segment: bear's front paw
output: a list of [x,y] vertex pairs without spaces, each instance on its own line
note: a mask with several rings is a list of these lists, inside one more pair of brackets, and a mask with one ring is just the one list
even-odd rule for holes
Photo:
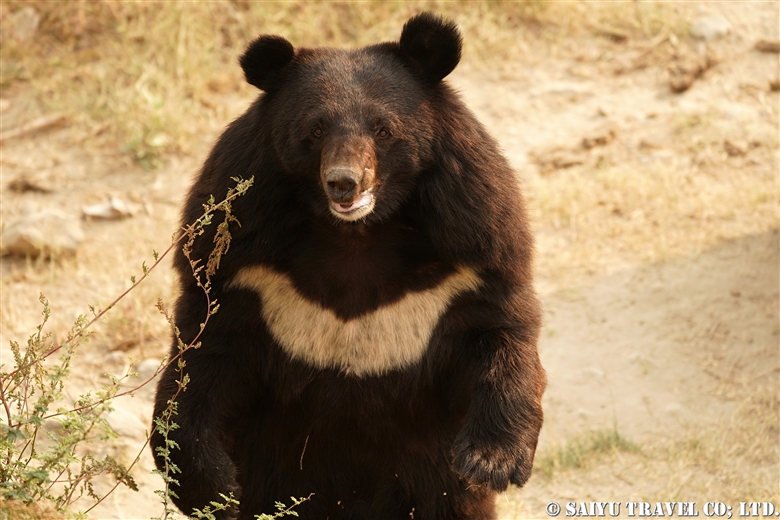
[[504,491],[510,482],[518,486],[524,485],[530,476],[533,462],[534,450],[523,445],[518,440],[513,443],[483,442],[461,436],[456,440],[453,450],[453,466],[455,471],[467,482],[471,485],[484,486],[496,491]]

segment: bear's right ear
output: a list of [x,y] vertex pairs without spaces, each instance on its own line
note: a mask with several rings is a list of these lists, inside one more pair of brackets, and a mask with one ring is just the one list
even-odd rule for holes
[[461,59],[462,37],[456,24],[431,13],[426,12],[409,19],[403,28],[399,43],[401,52],[414,67],[417,73],[427,84],[432,85],[436,84],[449,74],[457,65]]
[[240,58],[239,62],[244,72],[247,82],[266,92],[275,89],[281,69],[294,59],[295,51],[291,43],[283,37],[266,35],[258,38],[251,42],[244,54]]

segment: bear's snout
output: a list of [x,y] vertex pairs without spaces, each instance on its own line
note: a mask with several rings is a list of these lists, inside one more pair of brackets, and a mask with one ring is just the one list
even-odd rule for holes
[[349,204],[356,198],[359,192],[359,188],[361,177],[360,173],[349,167],[341,167],[337,166],[329,169],[324,175],[328,197],[334,202],[342,204]]
[[329,200],[331,213],[342,220],[353,221],[363,218],[373,211],[375,202],[374,189],[376,182],[376,157],[371,139],[363,136],[352,136],[333,140],[325,146],[322,153],[321,172],[322,187]]

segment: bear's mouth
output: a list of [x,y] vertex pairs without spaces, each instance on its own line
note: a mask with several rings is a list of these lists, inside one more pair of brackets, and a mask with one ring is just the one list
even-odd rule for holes
[[375,203],[375,199],[372,188],[361,193],[356,200],[349,204],[344,204],[330,200],[330,210],[335,216],[341,219],[351,221],[357,220],[364,217],[373,211]]

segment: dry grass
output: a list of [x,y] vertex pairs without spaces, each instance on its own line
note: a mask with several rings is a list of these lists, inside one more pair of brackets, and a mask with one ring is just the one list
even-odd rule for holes
[[555,477],[557,473],[588,468],[602,460],[605,455],[613,455],[619,452],[639,454],[641,450],[638,445],[622,435],[616,428],[589,431],[576,436],[564,443],[554,444],[549,446],[539,454],[534,464],[534,474],[539,475],[549,480]]
[[32,91],[35,103],[27,108],[26,118],[49,112],[66,112],[82,134],[78,140],[126,154],[146,167],[160,166],[162,158],[171,153],[191,153],[201,147],[204,135],[222,127],[232,114],[225,110],[226,99],[252,97],[255,91],[244,82],[235,60],[258,33],[280,33],[299,46],[316,45],[356,46],[396,38],[404,21],[413,14],[428,9],[456,19],[466,37],[465,61],[471,66],[494,67],[513,62],[527,49],[523,39],[529,35],[555,42],[575,34],[586,35],[601,34],[603,27],[615,27],[627,34],[651,36],[663,30],[685,33],[666,4],[553,3],[531,0],[524,2],[474,2],[460,1],[327,3],[305,2],[137,2],[2,2],[3,34],[13,35],[14,13],[32,7],[40,14],[40,27],[34,38],[22,42],[6,36],[2,48],[4,97],[22,90]]
[[532,479],[520,493],[507,493],[499,505],[506,518],[537,518],[543,515],[544,507],[549,500],[598,501],[606,500],[629,501],[678,501],[695,502],[700,509],[706,501],[717,500],[733,505],[746,501],[778,503],[778,490],[778,404],[776,383],[752,388],[753,396],[743,388],[739,396],[733,396],[740,404],[733,414],[724,416],[721,423],[702,428],[700,424],[683,430],[669,431],[668,435],[637,445],[614,430],[600,430],[583,432],[564,442],[554,442],[538,451]]
[[[656,482],[658,486],[658,496],[671,497],[667,500],[709,500],[716,496],[721,500],[734,503],[740,501],[778,501],[777,461],[779,456],[777,442],[778,437],[776,384],[760,388],[754,388],[755,396],[742,391],[739,409],[730,416],[723,417],[723,423],[704,428],[693,428],[674,439],[664,439],[648,450],[648,456],[642,465],[644,482]],[[750,469],[745,471],[737,468]]]
[[739,399],[740,405],[732,415],[724,417],[722,423],[704,428],[698,427],[676,434],[673,438],[661,439],[646,451],[647,456],[641,465],[643,473],[643,482],[655,482],[657,486],[657,496],[668,497],[663,500],[711,500],[713,496],[728,502],[749,501],[778,501],[777,459],[779,455],[777,441],[779,432],[777,423],[778,409],[775,384],[753,389],[756,394],[751,395],[743,390]]
[[472,44],[470,50],[477,56],[493,55],[500,48],[499,58],[512,52],[511,29],[531,18],[543,8],[541,3],[516,3],[498,6],[495,2],[472,4],[465,2],[429,2],[413,3],[373,1],[364,3],[246,2],[204,2],[199,4],[171,2],[93,2],[51,3],[3,2],[2,7],[3,32],[11,35],[15,12],[33,6],[42,16],[37,37],[26,42],[7,37],[2,49],[4,70],[2,85],[6,97],[26,88],[34,92],[35,104],[27,114],[65,111],[91,141],[121,151],[146,167],[159,166],[161,157],[174,152],[189,154],[202,144],[203,135],[223,126],[230,116],[225,111],[225,99],[234,96],[249,99],[256,91],[244,82],[236,60],[248,42],[262,32],[282,34],[298,46],[317,45],[357,46],[398,37],[402,23],[411,15],[422,10],[437,10],[458,20]]
[[[672,257],[693,256],[725,239],[760,233],[777,225],[776,175],[771,168],[743,167],[728,168],[691,165],[684,156],[672,165],[662,164],[640,165],[623,162],[602,168],[571,168],[541,181],[531,193],[532,220],[540,224],[539,244],[540,256],[538,263],[541,276],[550,278],[564,276],[559,281],[559,286],[566,286],[589,274],[603,274],[635,264],[659,261]],[[777,148],[765,147],[766,161],[770,163]],[[708,143],[704,153],[715,148]]]
[[11,502],[0,500],[0,520],[60,520],[71,517],[67,517],[50,509],[41,507],[35,504],[27,506],[17,502]]
[[[167,245],[176,221],[176,211],[171,207],[163,207],[154,214],[139,216],[125,223],[120,235],[113,239],[116,231],[110,223],[92,230],[91,235],[81,246],[77,256],[49,261],[38,259],[17,260],[6,259],[3,273],[4,290],[0,296],[0,309],[3,325],[0,331],[4,344],[0,346],[0,352],[4,352],[9,339],[23,340],[35,328],[40,316],[40,307],[37,303],[38,292],[43,292],[52,304],[53,314],[47,329],[53,332],[53,342],[62,341],[79,314],[90,315],[89,304],[101,309],[131,285],[131,276],[140,276],[142,261],[151,264],[153,250],[163,251]],[[95,328],[97,334],[86,347],[87,351],[132,351],[136,357],[160,356],[160,343],[166,343],[170,331],[165,319],[154,310],[158,298],[171,303],[174,295],[174,277],[169,265],[165,263],[155,276],[132,292],[115,307]]]

